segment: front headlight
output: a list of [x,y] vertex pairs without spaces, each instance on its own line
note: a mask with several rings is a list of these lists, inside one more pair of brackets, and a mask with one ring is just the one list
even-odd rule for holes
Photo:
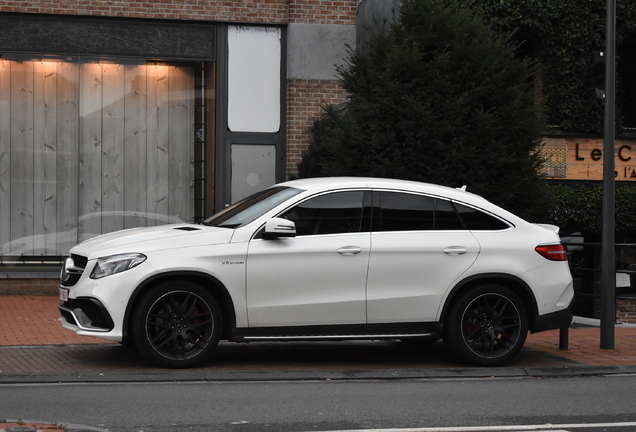
[[90,277],[93,279],[97,279],[125,271],[133,268],[145,261],[147,257],[145,255],[137,253],[130,253],[99,258],[95,267],[91,273]]

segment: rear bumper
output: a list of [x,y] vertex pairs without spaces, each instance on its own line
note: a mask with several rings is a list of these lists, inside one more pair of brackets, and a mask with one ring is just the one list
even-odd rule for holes
[[572,303],[565,309],[552,313],[535,317],[531,325],[530,330],[533,333],[556,329],[567,327],[571,325],[573,319],[572,308],[573,303]]

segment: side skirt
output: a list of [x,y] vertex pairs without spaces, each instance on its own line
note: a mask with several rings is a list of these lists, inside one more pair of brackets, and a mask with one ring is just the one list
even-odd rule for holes
[[269,327],[247,328],[235,328],[232,332],[232,341],[241,342],[270,341],[329,341],[356,340],[414,339],[440,339],[442,334],[442,323],[427,323],[385,324],[353,325],[300,326],[292,327]]

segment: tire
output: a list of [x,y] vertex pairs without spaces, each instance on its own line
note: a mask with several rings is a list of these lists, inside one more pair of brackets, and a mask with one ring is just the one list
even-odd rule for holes
[[483,284],[460,294],[452,304],[444,326],[444,340],[445,344],[454,356],[463,361],[476,366],[500,366],[512,359],[524,345],[528,331],[528,320],[525,308],[520,299],[508,288],[494,284]]
[[170,368],[186,368],[200,365],[214,350],[218,343],[222,324],[220,308],[212,294],[196,283],[184,281],[182,282],[170,282],[157,286],[142,296],[135,310],[132,327],[133,339],[136,347],[145,358],[158,366]]

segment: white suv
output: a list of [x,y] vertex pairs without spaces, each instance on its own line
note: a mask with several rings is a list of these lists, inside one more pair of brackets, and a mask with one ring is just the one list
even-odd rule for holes
[[247,198],[198,225],[184,223],[120,231],[90,239],[72,248],[62,271],[59,308],[63,326],[78,333],[135,345],[146,358],[164,367],[190,367],[210,358],[220,339],[241,342],[279,340],[442,339],[455,356],[473,365],[494,366],[510,360],[523,346],[528,331],[536,332],[570,325],[573,288],[565,251],[554,226],[531,224],[467,191],[416,182],[369,178],[328,178],[297,180],[278,184]]

